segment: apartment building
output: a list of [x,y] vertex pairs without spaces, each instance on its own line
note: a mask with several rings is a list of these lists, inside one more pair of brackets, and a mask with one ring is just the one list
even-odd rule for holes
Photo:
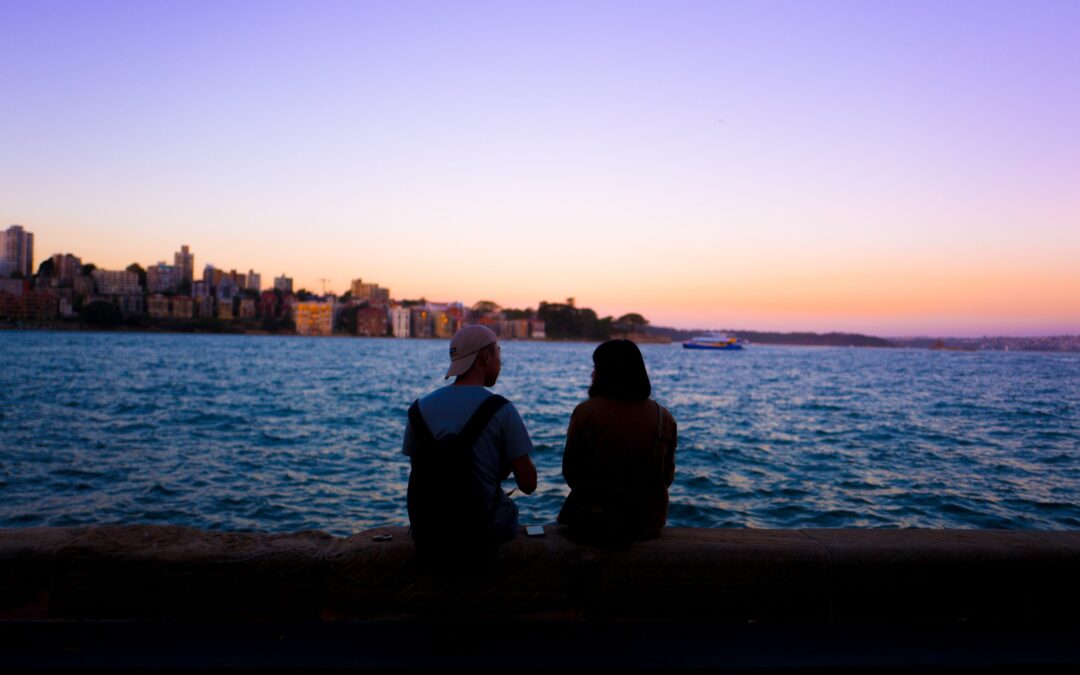
[[94,281],[94,287],[96,292],[103,295],[118,296],[141,294],[142,288],[139,283],[138,273],[125,271],[115,271],[96,269],[91,274]]
[[174,266],[180,269],[182,279],[190,283],[194,281],[193,273],[194,269],[194,254],[191,253],[188,245],[182,245],[180,251],[174,254]]
[[389,302],[390,294],[390,289],[386,288],[381,288],[378,284],[370,283],[363,283],[361,279],[356,279],[351,282],[350,290],[352,298],[356,300],[368,302],[372,304],[379,304],[384,305]]
[[52,255],[53,269],[54,277],[58,279],[62,285],[72,284],[74,279],[81,274],[82,263],[80,258],[70,254],[58,254]]
[[147,277],[147,292],[152,293],[164,293],[173,292],[178,289],[183,280],[183,269],[173,265],[169,265],[162,261],[154,265],[148,267],[146,271]]
[[171,298],[171,317],[175,319],[189,319],[193,318],[194,312],[194,302],[192,298],[188,296],[178,295]]
[[293,279],[282,275],[274,279],[274,289],[282,292],[283,293],[293,293]]
[[410,317],[411,337],[418,338],[430,338],[434,336],[434,327],[432,319],[432,312],[425,308],[410,308]]
[[406,338],[410,336],[410,320],[411,312],[409,308],[397,306],[398,307],[391,307],[388,311],[388,321],[390,328],[391,335],[398,338]]
[[9,277],[16,273],[21,274],[25,279],[33,275],[33,234],[24,230],[21,225],[12,225],[5,231],[0,231],[0,277]]
[[356,334],[363,336],[385,336],[387,333],[387,311],[382,307],[377,307],[370,306],[366,307],[362,307],[356,310]]
[[150,317],[158,319],[164,319],[169,318],[169,298],[161,294],[156,293],[151,295],[147,299],[147,312]]
[[435,310],[430,312],[432,327],[432,336],[438,338],[444,338],[448,339],[452,337],[456,328],[456,323],[450,314],[444,310]]
[[334,307],[334,301],[308,301],[306,302],[296,302],[293,306],[293,314],[296,333],[302,335],[317,335],[328,336],[332,334]]
[[203,296],[196,296],[193,298],[194,304],[194,315],[199,318],[213,318],[214,314],[214,298],[208,295]]

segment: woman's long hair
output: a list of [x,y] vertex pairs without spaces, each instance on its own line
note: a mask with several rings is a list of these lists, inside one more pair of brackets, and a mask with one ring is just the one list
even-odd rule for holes
[[598,346],[593,353],[593,360],[595,368],[595,378],[589,389],[589,397],[603,397],[626,401],[647,400],[651,394],[651,386],[642,355],[636,344],[629,340],[617,339],[605,342]]

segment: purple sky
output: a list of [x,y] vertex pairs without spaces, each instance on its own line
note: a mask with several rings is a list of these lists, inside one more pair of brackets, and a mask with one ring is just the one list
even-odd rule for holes
[[6,96],[0,115],[0,227],[19,222],[37,236],[37,257],[68,250],[103,267],[168,260],[181,243],[191,244],[198,264],[290,275],[314,290],[325,277],[339,293],[357,276],[389,286],[397,296],[524,306],[572,296],[604,313],[641,312],[658,324],[798,330],[855,330],[875,333],[1030,334],[1080,331],[1080,2],[570,2],[424,3],[394,2],[0,2],[0,77]]

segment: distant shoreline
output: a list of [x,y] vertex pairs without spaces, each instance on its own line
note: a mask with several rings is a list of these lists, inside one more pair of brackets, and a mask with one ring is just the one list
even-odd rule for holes
[[[1080,353],[1080,336],[957,338],[896,338],[886,339],[858,334],[834,333],[775,333],[737,330],[724,332],[748,341],[750,346],[842,347],[846,348],[905,349],[967,353],[979,351],[1014,351],[1044,353]],[[308,336],[285,330],[273,331],[244,327],[235,323],[180,327],[160,326],[96,326],[73,321],[17,323],[0,322],[0,331],[35,331],[196,335],[274,336],[283,337],[313,337],[342,339],[357,338],[430,341],[447,339],[434,337],[407,337],[355,335],[347,333],[336,333],[326,336]],[[651,328],[650,333],[663,334],[671,338],[670,343],[642,339],[641,344],[680,344],[684,340],[683,333],[697,335],[711,331],[686,331],[679,329]],[[518,342],[599,344],[602,340],[567,338],[504,338],[508,341]]]

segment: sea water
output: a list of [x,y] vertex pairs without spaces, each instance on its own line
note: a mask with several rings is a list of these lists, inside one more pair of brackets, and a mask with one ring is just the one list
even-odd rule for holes
[[[341,536],[379,524],[407,524],[405,497],[409,466],[399,450],[408,404],[444,382],[448,341],[121,333],[2,331],[0,335],[0,527],[121,523],[179,524],[214,529],[274,531],[321,529]],[[1080,529],[1080,355],[754,346],[740,352],[692,351],[675,344],[642,346],[656,398],[678,421],[677,475],[671,490],[670,525],[704,527],[971,527]],[[571,410],[587,395],[594,344],[505,341],[502,372],[494,390],[515,402],[531,434],[540,485],[533,496],[515,495],[524,523],[552,522],[567,491],[561,477],[562,451]]]

